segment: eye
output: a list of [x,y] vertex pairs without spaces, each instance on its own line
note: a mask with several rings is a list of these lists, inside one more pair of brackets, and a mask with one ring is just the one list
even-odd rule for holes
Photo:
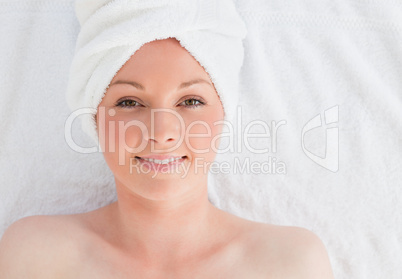
[[116,106],[125,108],[132,107],[136,107],[141,105],[136,101],[131,99],[124,99],[122,100],[118,100],[115,105]]
[[205,105],[205,102],[202,100],[196,97],[192,97],[188,99],[187,99],[180,104],[185,104],[183,105],[191,108],[192,108],[200,106]]

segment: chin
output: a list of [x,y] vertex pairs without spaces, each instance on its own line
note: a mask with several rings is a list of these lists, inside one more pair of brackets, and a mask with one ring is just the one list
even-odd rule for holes
[[136,193],[144,198],[149,200],[160,201],[166,201],[176,199],[181,196],[185,195],[190,189],[188,189],[188,185],[182,185],[177,183],[165,181],[156,181],[151,185],[141,186],[137,186],[137,189],[133,189]]
[[175,199],[176,198],[185,195],[193,190],[189,187],[197,187],[196,180],[199,178],[194,179],[182,178],[181,175],[177,175],[158,173],[150,173],[139,176],[121,179],[116,179],[116,187],[118,192],[124,192],[145,198],[145,199],[158,201]]

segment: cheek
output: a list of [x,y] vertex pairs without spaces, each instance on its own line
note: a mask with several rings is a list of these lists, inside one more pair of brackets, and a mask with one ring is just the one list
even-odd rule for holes
[[141,121],[134,120],[128,115],[122,115],[106,116],[104,123],[98,123],[99,131],[99,138],[101,143],[102,149],[104,153],[112,153],[121,154],[122,150],[126,151],[130,148],[136,148],[141,147],[143,140],[142,134],[145,126]]
[[219,146],[219,141],[220,135],[222,131],[222,125],[217,125],[217,122],[222,119],[218,113],[205,113],[202,119],[199,119],[186,123],[186,143],[189,149],[194,153],[199,154],[199,156],[205,156],[208,154],[215,154]]

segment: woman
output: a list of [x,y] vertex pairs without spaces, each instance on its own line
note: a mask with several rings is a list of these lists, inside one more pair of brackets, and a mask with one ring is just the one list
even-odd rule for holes
[[[103,155],[115,178],[118,200],[110,205],[87,213],[59,216],[37,216],[24,218],[12,225],[6,232],[0,244],[0,278],[310,278],[333,278],[325,247],[316,235],[302,228],[277,226],[249,221],[224,212],[215,207],[208,201],[207,188],[208,164],[214,160],[222,125],[213,125],[225,119],[226,107],[215,87],[210,75],[179,41],[172,37],[148,42],[140,47],[127,61],[112,79],[105,94],[97,107],[96,118],[96,129]],[[197,169],[196,162],[201,162],[202,167]]]
[[[0,278],[310,278],[332,278],[327,254],[321,242],[313,233],[301,228],[276,226],[248,221],[216,209],[208,200],[207,189],[207,173],[190,170],[188,176],[182,178],[179,172],[130,172],[130,164],[119,165],[119,154],[106,149],[113,147],[119,150],[120,135],[116,133],[114,143],[100,133],[101,141],[105,141],[104,157],[115,176],[118,201],[100,209],[82,214],[62,216],[39,216],[22,219],[8,229],[1,244]],[[108,131],[111,124],[134,119],[150,124],[151,109],[164,108],[178,113],[188,127],[191,122],[198,120],[208,124],[212,132],[210,137],[201,137],[189,142],[195,151],[210,147],[212,138],[219,134],[222,129],[212,123],[223,119],[223,108],[207,73],[187,51],[173,38],[148,43],[135,53],[114,78],[100,106],[113,115],[105,114],[105,130]],[[176,145],[181,136],[179,119],[172,113],[155,114],[153,136],[140,134],[135,126],[126,130],[125,138],[128,145],[137,147],[144,141],[148,144],[142,153],[136,154],[125,153],[128,162],[132,159],[146,165],[139,157],[165,156],[184,157],[182,164],[193,166],[196,158],[212,162],[216,154],[212,151],[200,154],[187,147],[184,141],[172,152],[164,152]],[[184,82],[197,79],[208,81],[193,84],[183,89],[177,89]],[[205,128],[194,126],[190,133],[205,134]],[[135,82],[144,86],[143,90],[118,81]],[[150,153],[152,142],[159,153]]]

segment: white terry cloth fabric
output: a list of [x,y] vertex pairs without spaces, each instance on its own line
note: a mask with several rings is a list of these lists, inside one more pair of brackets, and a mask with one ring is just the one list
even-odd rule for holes
[[90,113],[86,113],[82,117],[83,130],[98,143],[96,128],[95,114],[109,84],[117,72],[134,53],[144,44],[154,40],[174,37],[179,40],[181,45],[187,49],[209,74],[222,102],[225,114],[225,120],[230,121],[235,113],[238,97],[238,77],[244,55],[242,40],[246,35],[246,28],[242,20],[237,13],[233,2],[229,0],[121,0],[106,1],[77,0],[75,6],[76,13],[81,26],[81,30],[78,36],[75,53],[70,72],[70,78],[67,91],[67,100],[69,107],[73,110],[88,108]]
[[[228,161],[229,169],[221,163],[221,172],[210,177],[209,193],[211,201],[220,208],[243,217],[267,223],[305,227],[317,233],[327,247],[336,278],[373,279],[383,278],[402,279],[400,264],[402,256],[402,215],[400,208],[402,193],[402,109],[402,3],[395,0],[236,0],[235,4],[249,31],[244,41],[245,55],[240,75],[240,103],[242,111],[242,131],[253,120],[258,119],[269,126],[271,137],[249,138],[249,147],[244,140],[236,140],[236,152],[223,154],[216,159],[220,162]],[[61,214],[84,212],[107,204],[116,199],[113,178],[100,153],[81,154],[68,146],[64,134],[65,123],[70,114],[65,98],[69,72],[79,28],[74,12],[73,2],[69,0],[0,0],[0,157],[0,234],[13,222],[25,216],[40,214]],[[73,140],[79,146],[94,147],[91,139],[82,134],[79,119],[73,122]],[[337,142],[338,156],[327,157],[338,170],[325,169],[315,155],[324,158],[327,144],[329,154],[335,154]],[[247,159],[255,170],[234,173],[232,166]],[[264,124],[250,126],[250,133],[265,132]],[[259,163],[265,163],[266,171],[271,166],[271,173],[258,174]],[[270,148],[265,154],[257,154],[250,149]]]

